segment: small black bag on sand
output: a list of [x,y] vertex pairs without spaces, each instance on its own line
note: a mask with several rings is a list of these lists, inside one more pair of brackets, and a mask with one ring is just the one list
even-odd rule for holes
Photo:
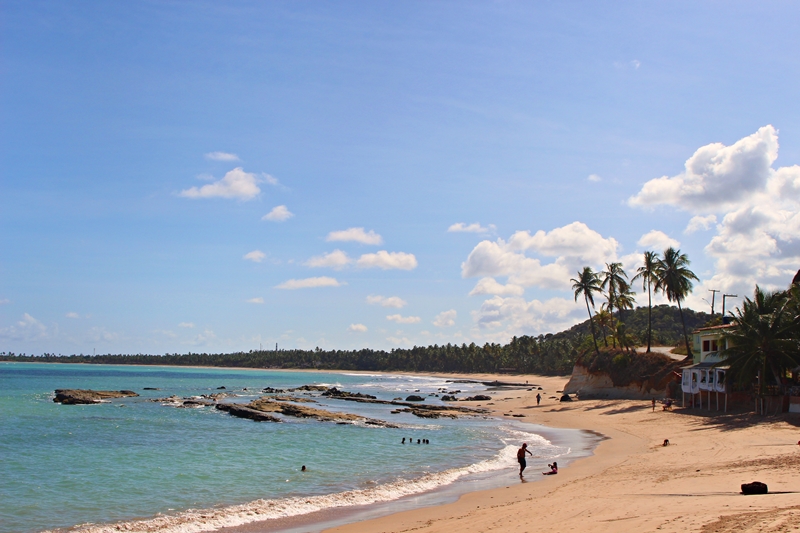
[[741,485],[741,490],[742,494],[748,495],[753,494],[768,494],[768,486],[764,483],[756,481],[750,483],[746,483]]

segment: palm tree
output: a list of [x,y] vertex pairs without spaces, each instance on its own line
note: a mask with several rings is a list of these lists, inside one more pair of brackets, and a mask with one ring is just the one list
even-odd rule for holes
[[686,254],[681,254],[679,250],[670,247],[663,251],[663,256],[656,262],[655,275],[657,279],[655,290],[664,293],[668,300],[677,302],[682,322],[686,349],[687,353],[687,358],[693,355],[689,344],[684,317],[682,310],[681,303],[692,290],[693,286],[692,281],[699,281],[698,277],[687,267],[690,263]]
[[596,352],[599,356],[599,346],[598,348],[594,323],[590,306],[594,308],[594,293],[598,293],[602,291],[598,274],[593,271],[590,267],[586,266],[582,271],[579,271],[577,279],[571,279],[575,301],[582,293],[584,297],[589,315],[593,339]]
[[758,377],[759,395],[764,395],[768,380],[778,385],[787,369],[796,368],[800,363],[800,321],[793,295],[789,291],[765,292],[757,285],[752,299],[746,298],[741,307],[735,310],[733,325],[722,337],[725,348],[722,352],[723,359],[719,365],[729,365],[728,378],[740,385],[748,385]]
[[651,318],[652,310],[652,293],[651,289],[652,285],[657,284],[658,280],[655,274],[658,260],[657,254],[651,250],[644,253],[644,265],[637,270],[637,274],[631,279],[635,282],[638,278],[642,280],[642,289],[648,291],[648,319],[647,342],[647,348],[646,353],[651,352],[652,322]]
[[[623,288],[627,286],[627,276],[622,267],[622,263],[606,263],[606,270],[602,273],[603,277],[601,285],[601,289],[607,289],[608,305],[608,309],[613,318],[613,309],[617,303],[618,295],[623,292]],[[616,340],[612,337],[613,346],[616,347]]]
[[603,334],[604,341],[605,347],[608,347],[607,336],[606,331],[610,328],[613,332],[614,326],[614,318],[612,317],[607,309],[605,309],[605,304],[603,304],[600,311],[596,315],[597,322],[600,327]]

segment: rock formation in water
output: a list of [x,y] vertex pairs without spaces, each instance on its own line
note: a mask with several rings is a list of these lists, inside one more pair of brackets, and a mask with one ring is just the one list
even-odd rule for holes
[[112,398],[131,397],[140,396],[136,393],[128,390],[114,391],[98,391],[86,389],[56,389],[53,402],[71,405],[74,404],[93,404],[100,403],[104,400]]

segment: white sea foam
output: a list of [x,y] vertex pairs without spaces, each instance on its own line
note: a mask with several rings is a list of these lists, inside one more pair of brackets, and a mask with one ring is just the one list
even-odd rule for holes
[[[173,515],[161,515],[150,519],[119,522],[111,524],[85,524],[69,529],[73,533],[201,533],[260,521],[297,516],[327,509],[366,505],[396,500],[403,497],[423,493],[450,484],[467,475],[516,468],[516,444],[508,444],[492,458],[467,466],[423,475],[414,479],[401,479],[370,488],[353,490],[325,495],[271,499],[260,499],[248,503],[220,508],[186,510]],[[542,450],[540,457],[554,458],[561,456],[565,449],[552,446],[545,438],[537,434],[505,427],[506,435],[505,442],[523,439]],[[56,533],[51,531],[42,533]]]

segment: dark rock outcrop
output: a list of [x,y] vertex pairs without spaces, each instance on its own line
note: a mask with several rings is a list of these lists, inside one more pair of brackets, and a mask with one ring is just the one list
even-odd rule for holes
[[279,418],[270,415],[262,411],[245,406],[234,404],[217,404],[215,408],[227,412],[233,416],[249,419],[256,421],[281,422]]
[[741,493],[746,495],[757,494],[768,494],[768,486],[764,483],[758,481],[754,481],[754,482],[742,484],[741,487]]
[[469,397],[463,399],[462,401],[486,401],[491,400],[491,397],[486,395],[477,395]]
[[417,395],[408,395],[410,396],[406,397],[405,401],[412,402],[423,402],[425,398]]
[[321,394],[322,396],[338,398],[357,398],[376,399],[376,396],[360,393],[355,393],[346,391],[342,391],[335,387],[332,387]]
[[114,398],[131,397],[140,396],[131,390],[111,391],[98,391],[86,389],[56,389],[53,401],[57,403],[68,404],[94,404],[99,403],[103,400]]
[[442,402],[443,401],[448,402],[453,401],[457,401],[457,400],[456,396],[448,395],[446,394],[441,397]]

